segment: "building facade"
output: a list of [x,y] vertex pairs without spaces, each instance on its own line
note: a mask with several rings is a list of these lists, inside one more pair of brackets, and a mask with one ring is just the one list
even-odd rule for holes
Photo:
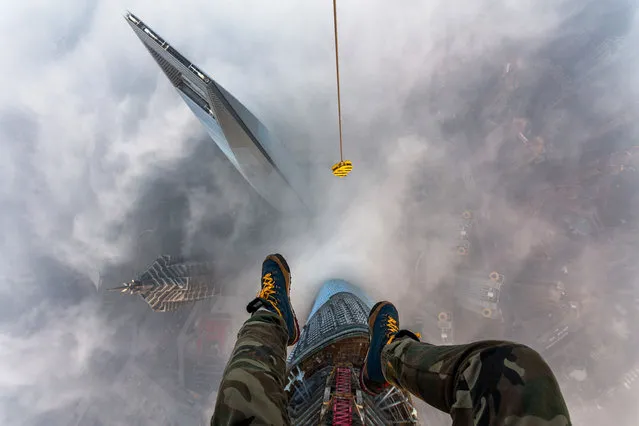
[[187,105],[202,124],[209,135],[233,165],[259,194],[279,211],[295,211],[304,208],[305,203],[301,197],[307,192],[303,173],[286,148],[270,134],[264,125],[245,107],[218,83],[193,63],[181,54],[147,25],[133,14],[126,13],[126,20]]
[[185,305],[190,304],[195,301],[209,298],[220,293],[213,281],[213,273],[212,264],[205,262],[191,262],[179,257],[164,255],[157,259],[141,274],[130,282],[110,290],[133,295],[139,295],[154,311],[161,312],[173,311]]
[[369,340],[367,321],[372,304],[360,289],[342,280],[329,280],[321,289],[306,324],[303,328],[298,342],[290,354],[287,367],[288,377],[286,389],[289,395],[289,415],[293,424],[302,425],[330,424],[337,425],[358,425],[417,424],[417,416],[409,395],[392,386],[378,396],[367,395],[359,386],[359,373],[368,348]]

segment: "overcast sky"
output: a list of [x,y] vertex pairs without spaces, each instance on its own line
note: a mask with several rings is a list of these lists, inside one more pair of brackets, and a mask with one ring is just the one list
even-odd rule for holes
[[[219,257],[233,259],[237,292],[250,298],[258,286],[259,263],[266,252],[279,251],[287,255],[295,276],[293,298],[301,318],[307,314],[317,289],[325,278],[344,277],[365,288],[374,297],[397,301],[400,307],[414,313],[454,267],[455,257],[444,229],[455,229],[458,212],[471,207],[484,215],[501,244],[492,265],[523,263],[558,225],[532,216],[528,204],[513,202],[513,194],[525,193],[551,175],[516,177],[518,141],[506,135],[509,124],[499,122],[496,76],[511,69],[519,73],[521,110],[529,112],[539,127],[533,131],[547,139],[547,157],[571,171],[579,162],[587,140],[611,122],[637,116],[637,25],[631,0],[585,1],[339,1],[345,156],[356,164],[352,176],[338,182],[328,168],[338,159],[331,1],[187,1],[107,0],[51,2],[5,0],[0,7],[2,89],[0,93],[0,221],[2,227],[0,273],[0,423],[4,425],[43,424],[51,413],[108,398],[109,384],[96,377],[93,360],[102,353],[127,354],[142,349],[121,344],[116,331],[125,320],[105,316],[92,296],[100,276],[111,264],[144,264],[163,252],[224,251]],[[278,219],[225,162],[122,17],[126,10],[132,11],[252,110],[309,170],[316,207],[310,218]],[[607,241],[585,245],[573,258],[586,291],[611,285],[600,271],[609,267],[605,255],[624,236],[623,244],[634,247],[634,232],[612,230]],[[161,234],[162,247],[143,246],[141,235],[170,209],[185,230],[179,237]],[[605,321],[593,313],[602,333],[635,333],[636,325]],[[636,425],[638,412],[615,412],[618,425]],[[539,105],[555,105],[568,96],[572,100],[552,110],[540,110]],[[425,188],[436,193],[426,202],[415,195]],[[464,193],[457,192],[459,177],[471,182]],[[143,411],[138,412],[139,424],[153,424]],[[487,337],[478,330],[466,330],[467,337]],[[637,137],[632,125],[622,137]],[[487,135],[476,131],[492,126]]]

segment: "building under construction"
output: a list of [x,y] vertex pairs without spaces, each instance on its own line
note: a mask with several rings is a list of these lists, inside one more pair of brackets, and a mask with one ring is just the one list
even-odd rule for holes
[[286,387],[289,397],[289,415],[293,424],[298,425],[330,424],[335,425],[364,425],[414,424],[418,422],[416,411],[408,394],[392,386],[377,396],[368,395],[360,388],[359,375],[368,347],[369,339],[367,320],[372,303],[358,288],[342,280],[331,280],[324,284],[317,297],[307,322],[302,331],[298,342],[291,352],[288,362],[288,382]]

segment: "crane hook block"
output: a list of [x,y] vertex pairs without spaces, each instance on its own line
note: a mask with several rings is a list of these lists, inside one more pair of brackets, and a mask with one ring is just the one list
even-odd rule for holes
[[344,160],[346,161],[341,161],[332,166],[332,171],[333,175],[334,175],[341,178],[345,177],[352,171],[353,167],[352,162],[348,160]]

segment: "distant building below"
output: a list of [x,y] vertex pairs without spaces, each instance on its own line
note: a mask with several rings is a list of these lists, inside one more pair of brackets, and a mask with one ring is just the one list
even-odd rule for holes
[[455,290],[455,294],[458,304],[462,307],[478,314],[485,318],[501,320],[502,316],[500,298],[504,281],[504,275],[494,271],[484,276],[477,274],[459,276]]
[[137,278],[128,283],[109,290],[134,295],[139,295],[155,312],[164,312],[173,311],[185,305],[190,304],[195,301],[209,298],[220,292],[213,283],[213,270],[211,262],[191,262],[179,257],[164,255],[154,261],[152,265]]

